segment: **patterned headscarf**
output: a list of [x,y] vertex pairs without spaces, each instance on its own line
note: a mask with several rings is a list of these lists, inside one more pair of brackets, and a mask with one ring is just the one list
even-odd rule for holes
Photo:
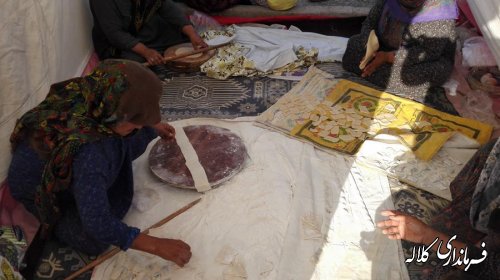
[[139,32],[142,27],[144,23],[148,22],[155,13],[162,7],[163,1],[161,0],[132,0],[132,22],[130,28],[130,32],[135,35]]
[[[488,228],[498,227],[499,221],[493,221],[494,219],[498,219],[498,217],[494,218],[492,214],[494,212],[498,213],[500,206],[500,139],[497,140],[486,161],[475,188],[471,203],[470,220],[473,227],[477,230],[484,233],[488,233]],[[496,222],[496,226],[492,224]]]
[[[59,217],[60,213],[55,193],[68,189],[71,183],[73,159],[83,144],[92,142],[107,137],[120,137],[110,128],[119,120],[126,120],[139,125],[151,125],[160,121],[159,100],[161,89],[160,83],[151,71],[138,63],[119,60],[107,60],[100,64],[90,75],[80,78],[75,78],[52,85],[46,99],[36,107],[24,114],[17,122],[10,139],[13,149],[23,141],[28,140],[31,147],[37,151],[39,155],[47,159],[42,176],[42,182],[37,188],[35,202],[42,224],[46,230],[56,222]],[[141,81],[149,85],[135,85]]]

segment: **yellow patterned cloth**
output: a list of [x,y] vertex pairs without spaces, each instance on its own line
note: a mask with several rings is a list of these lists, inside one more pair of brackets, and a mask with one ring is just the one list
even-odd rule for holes
[[485,144],[490,138],[492,130],[491,126],[477,121],[447,114],[416,102],[345,80],[340,80],[324,100],[311,111],[303,114],[307,121],[297,124],[289,134],[309,141],[318,146],[343,152],[349,154],[355,154],[363,143],[365,139],[374,137],[378,134],[386,134],[397,135],[405,145],[412,149],[416,156],[423,160],[430,160],[454,133],[459,132],[475,140],[481,144]]

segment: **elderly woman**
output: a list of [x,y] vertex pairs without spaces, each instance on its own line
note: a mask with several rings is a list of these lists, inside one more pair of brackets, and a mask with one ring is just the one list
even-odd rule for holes
[[[390,91],[404,95],[415,100],[420,101],[430,87],[439,86],[446,82],[453,69],[456,44],[455,19],[459,16],[455,0],[378,0],[363,23],[361,33],[350,38],[342,61],[344,69],[359,74],[369,81]],[[364,58],[369,34],[373,29],[378,39],[380,47],[366,67],[360,70],[360,63]]]
[[94,19],[94,24],[92,36],[95,49],[100,59],[115,58],[123,58],[143,62],[147,61],[151,65],[157,65],[162,63],[164,50],[170,46],[187,41],[183,35],[187,36],[195,49],[207,46],[194,29],[181,9],[170,0],[90,0],[90,6]]
[[121,221],[130,207],[134,191],[133,186],[132,161],[141,155],[150,141],[159,135],[165,138],[173,137],[175,132],[170,125],[160,122],[159,100],[162,88],[161,83],[154,73],[138,63],[130,61],[107,60],[103,62],[88,76],[65,81],[52,85],[46,99],[19,119],[11,136],[13,155],[9,170],[7,181],[13,197],[20,202],[39,219],[45,232],[51,232],[61,241],[88,254],[96,255],[104,251],[112,244],[124,250],[132,248],[154,254],[183,266],[191,257],[190,247],[180,240],[162,239],[142,234],[138,228],[129,226]]
[[[461,272],[452,266],[453,261],[446,265],[447,258],[428,276],[432,279],[464,279],[500,279],[500,139],[495,139],[480,149],[466,165],[450,185],[453,201],[432,221],[433,227],[426,225],[414,217],[395,211],[383,211],[382,215],[390,218],[377,224],[390,239],[402,239],[421,244],[429,245],[437,238],[443,241],[443,245],[440,249],[440,254],[446,254],[450,251],[446,246],[448,242],[454,247],[457,258],[461,249],[467,248],[468,259],[484,260],[478,264],[470,265],[467,271]],[[437,253],[439,241],[433,245],[432,250]],[[467,263],[458,268],[464,271]],[[456,234],[456,240],[449,240]],[[484,259],[483,250],[488,253]]]

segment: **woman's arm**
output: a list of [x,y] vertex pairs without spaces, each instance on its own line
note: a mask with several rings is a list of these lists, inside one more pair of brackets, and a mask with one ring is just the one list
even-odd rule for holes
[[187,19],[187,15],[186,14],[177,4],[170,0],[165,0],[162,5],[162,6],[159,11],[159,15],[166,21],[181,28],[187,25],[191,25],[190,21]]
[[99,26],[105,35],[108,40],[110,44],[119,49],[130,50],[139,43],[139,40],[123,29],[122,22],[122,17],[117,7],[115,6],[114,1],[104,0],[92,0],[90,2],[93,14]]
[[378,25],[379,20],[383,11],[383,10],[386,0],[377,0],[377,1],[374,6],[370,9],[369,13],[366,18],[362,24],[361,31],[360,33],[365,35],[368,37],[369,34],[371,30],[376,30]]
[[[119,160],[122,154],[118,152],[109,151],[109,147],[105,147],[108,151],[104,152],[96,145],[91,144],[83,146],[73,163],[73,180],[72,189],[80,218],[84,229],[86,233],[102,243],[111,244],[120,247],[123,251],[132,248],[154,254],[166,259],[174,262],[181,266],[188,262],[191,256],[190,247],[184,241],[162,238],[158,238],[139,233],[139,229],[127,225],[116,217],[110,205],[107,192],[108,178],[112,164],[110,160]],[[117,158],[110,157],[109,154],[117,154]]]
[[208,46],[203,40],[196,32],[194,28],[189,21],[186,16],[183,10],[175,3],[170,0],[165,0],[158,14],[165,20],[179,27],[184,34],[189,38],[192,44],[194,49],[204,48]]

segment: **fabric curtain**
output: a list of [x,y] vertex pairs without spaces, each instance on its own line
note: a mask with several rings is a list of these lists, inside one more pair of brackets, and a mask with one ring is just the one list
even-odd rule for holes
[[44,99],[51,84],[55,82],[79,75],[83,70],[92,52],[91,30],[92,26],[91,16],[87,0],[68,1],[60,0],[26,0],[22,1],[0,0],[0,140],[0,181],[5,180],[11,156],[9,138],[16,121],[25,112],[35,106]]

